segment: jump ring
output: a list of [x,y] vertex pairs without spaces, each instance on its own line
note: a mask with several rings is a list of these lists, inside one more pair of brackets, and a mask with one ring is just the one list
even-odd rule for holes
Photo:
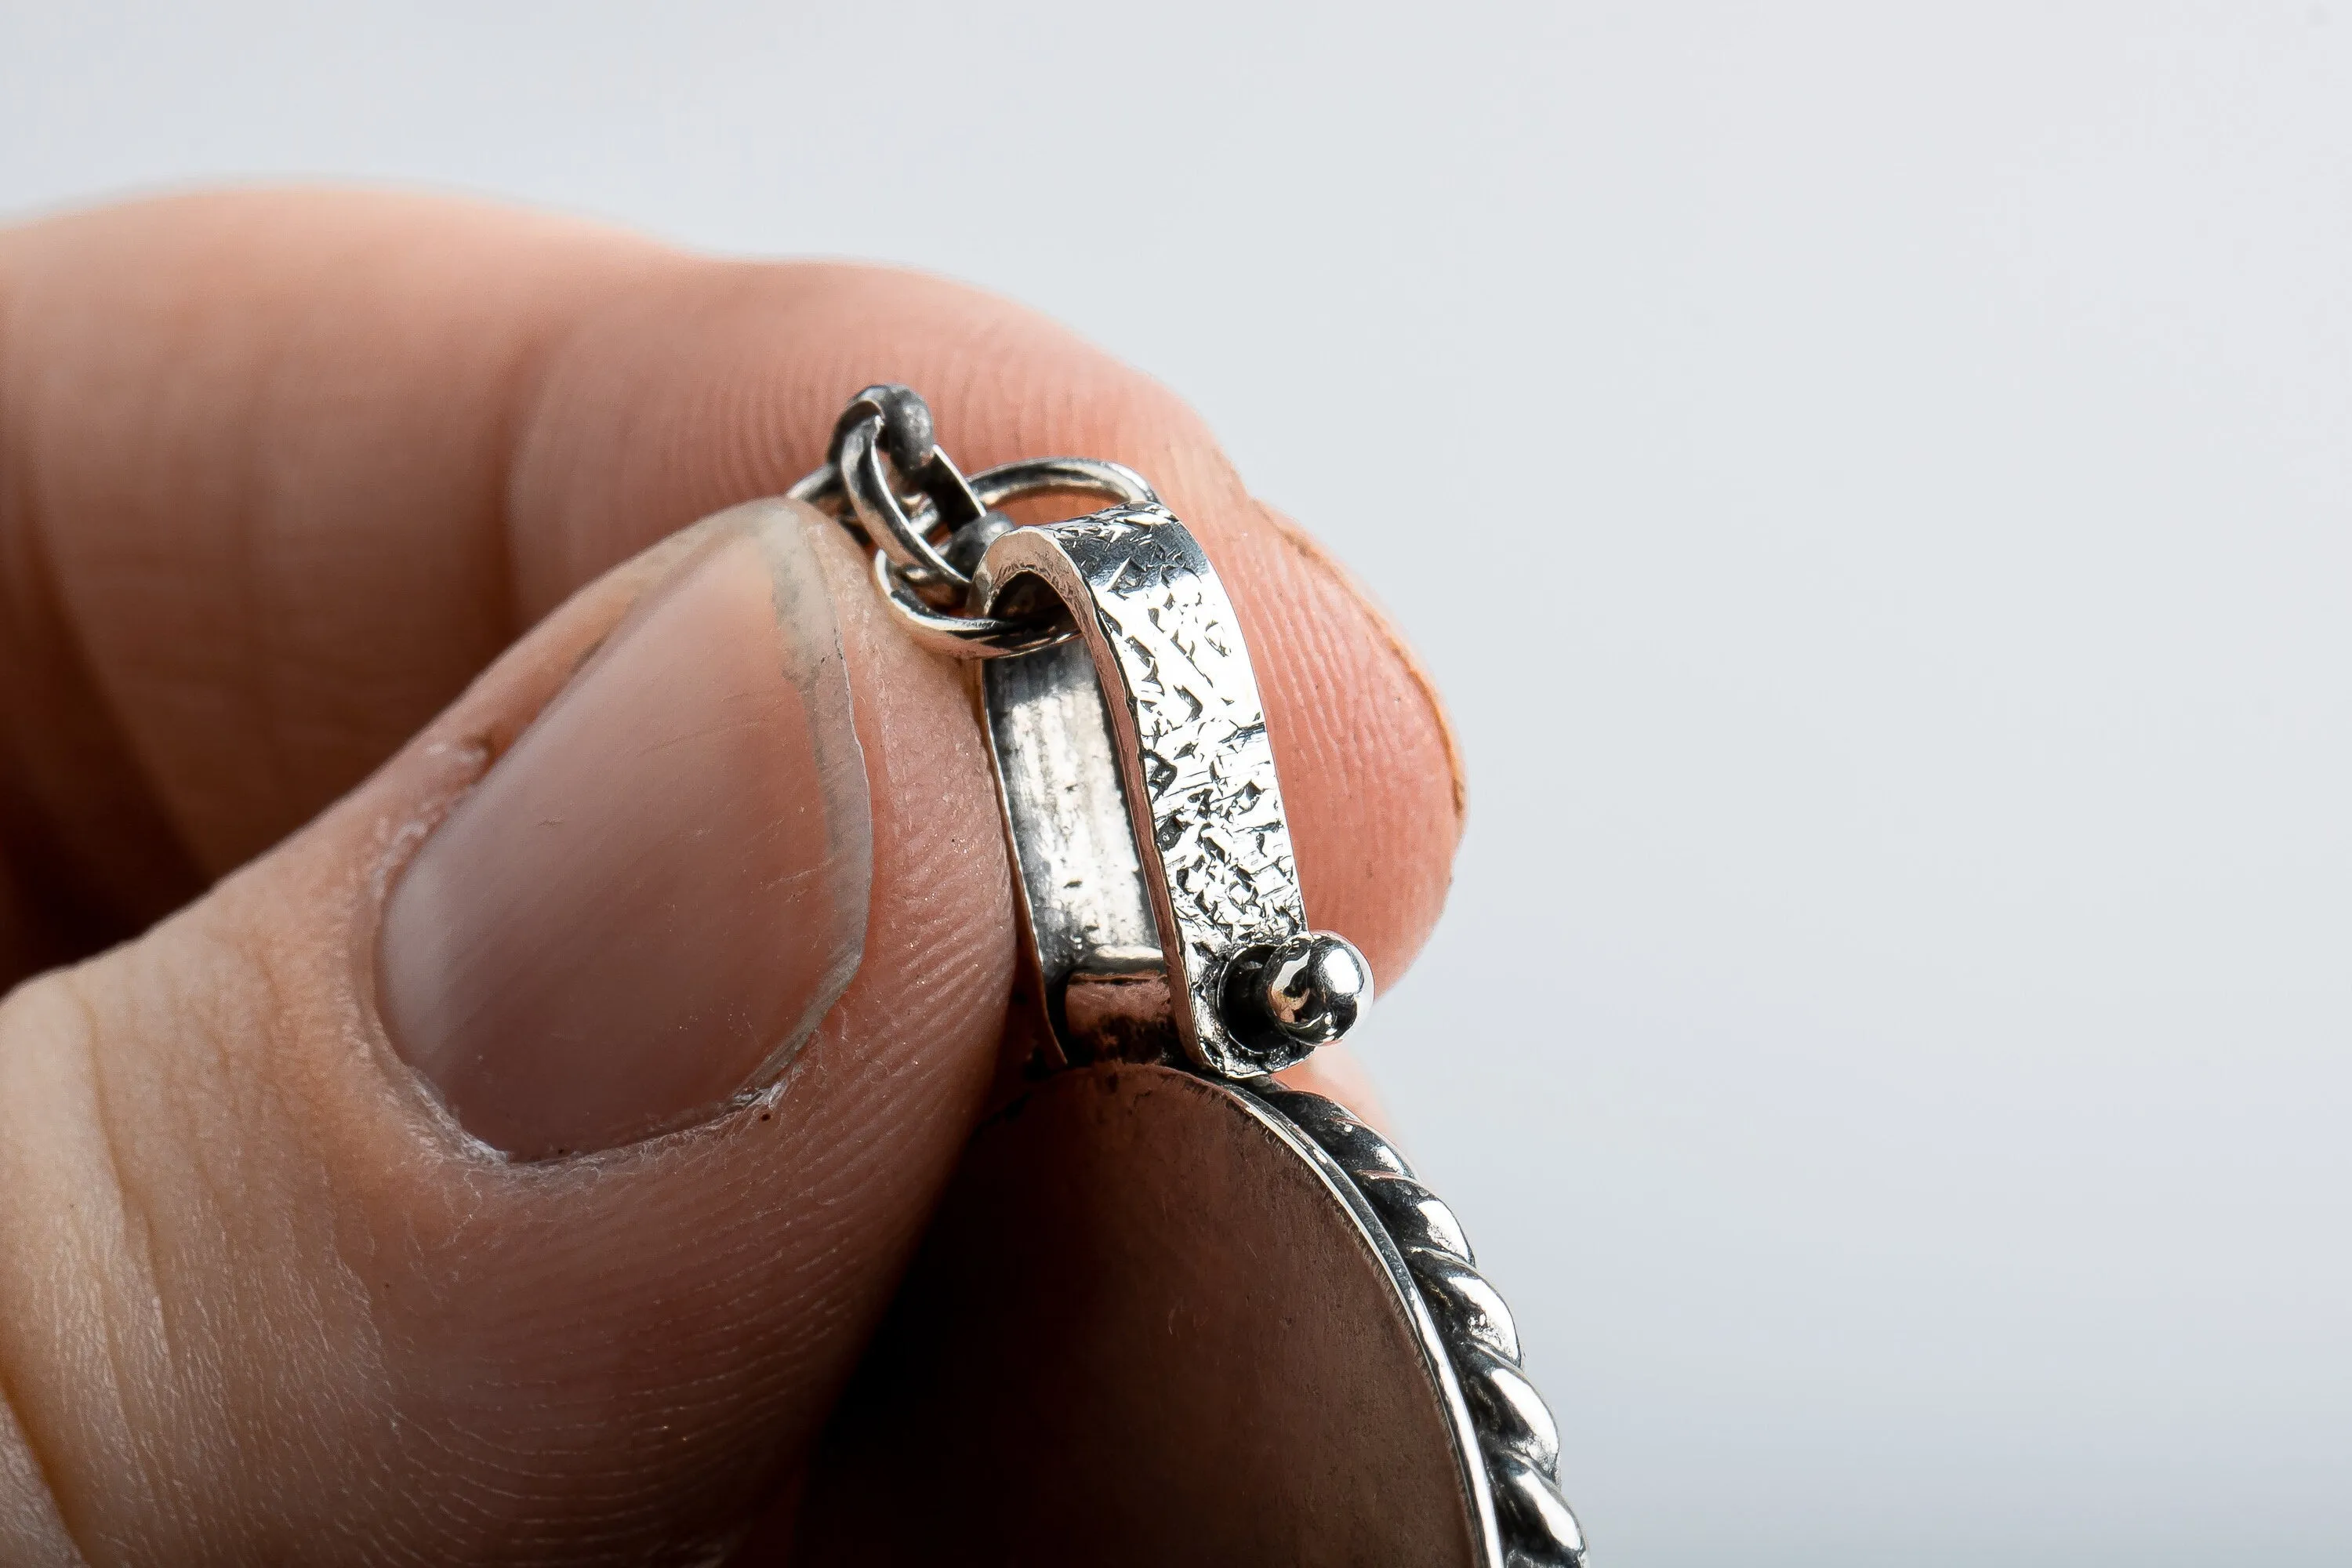
[[1029,652],[1053,645],[1074,634],[1068,624],[1023,622],[992,616],[948,615],[932,609],[909,588],[887,553],[877,550],[874,557],[874,570],[878,590],[909,637],[931,650],[964,658],[990,658]]
[[1150,483],[1132,468],[1109,460],[1061,457],[1022,459],[989,468],[971,477],[970,485],[984,508],[994,510],[1015,499],[1045,493],[1075,493],[1105,497],[1121,505],[1156,507],[1162,504]]
[[[968,524],[1015,500],[1051,492],[1097,496],[1127,507],[1158,508],[1159,499],[1150,483],[1130,468],[1106,460],[1066,457],[1023,459],[993,467],[966,479],[937,447],[927,405],[908,388],[877,384],[855,397],[835,427],[829,461],[792,486],[788,497],[835,513],[847,530],[875,550],[874,567],[878,590],[908,635],[927,647],[963,658],[994,658],[1048,647],[1073,634],[1069,626],[946,613],[937,601],[952,594],[970,595],[972,579],[948,559],[929,535]],[[914,483],[928,504],[910,515],[883,463],[886,451],[901,479]]]
[[[887,554],[919,588],[944,584],[958,593],[969,590],[970,578],[949,563],[908,513],[890,485],[883,465],[884,421],[873,415],[845,430],[836,462],[846,498],[874,543]],[[929,467],[939,467],[940,456],[934,448]],[[948,519],[950,525],[964,520]]]

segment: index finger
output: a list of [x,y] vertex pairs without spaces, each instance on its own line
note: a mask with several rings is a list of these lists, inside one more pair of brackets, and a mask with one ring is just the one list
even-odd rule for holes
[[0,973],[127,934],[284,835],[384,759],[525,626],[601,571],[704,513],[782,489],[818,461],[839,404],[859,385],[892,379],[925,392],[946,445],[968,468],[1048,452],[1111,458],[1145,472],[1219,563],[1255,653],[1312,916],[1354,939],[1387,984],[1419,948],[1442,902],[1462,814],[1458,767],[1438,701],[1399,636],[1322,550],[1253,500],[1199,420],[1163,387],[1024,308],[937,279],[867,268],[718,260],[546,216],[404,196],[277,191],[181,198],[68,217],[0,235],[0,643],[12,669],[1,727],[19,785],[4,818],[13,884],[0,897]]

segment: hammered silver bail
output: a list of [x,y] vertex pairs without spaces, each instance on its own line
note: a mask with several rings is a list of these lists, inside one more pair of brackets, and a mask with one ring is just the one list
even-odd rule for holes
[[999,620],[1051,616],[1076,635],[982,666],[982,692],[1028,929],[1050,1028],[1066,1059],[1175,1059],[1221,1077],[1249,1079],[1293,1064],[1345,1033],[1371,995],[1370,966],[1344,939],[1308,930],[1264,709],[1237,618],[1213,569],[1190,531],[1160,506],[1122,506],[1070,521],[1010,530],[992,539],[973,574],[972,612]]

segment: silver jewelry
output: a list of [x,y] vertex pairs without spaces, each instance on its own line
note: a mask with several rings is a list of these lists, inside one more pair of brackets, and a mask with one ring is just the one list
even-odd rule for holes
[[[965,477],[937,445],[928,406],[905,386],[871,386],[852,400],[836,426],[829,463],[793,489],[873,547],[877,588],[913,637],[973,663],[1017,879],[1029,979],[1043,1022],[1028,1089],[985,1124],[811,1480],[802,1531],[813,1560],[891,1561],[891,1531],[925,1528],[891,1482],[914,1453],[957,1452],[925,1481],[960,1533],[934,1544],[956,1561],[1452,1561],[1489,1568],[1581,1565],[1584,1545],[1557,1486],[1558,1429],[1525,1373],[1512,1316],[1475,1265],[1459,1222],[1381,1135],[1329,1100],[1286,1089],[1270,1075],[1344,1035],[1372,998],[1370,967],[1343,937],[1308,929],[1258,689],[1231,604],[1199,544],[1132,469],[1087,458],[1033,458]],[[1114,504],[1082,519],[1022,528],[997,509],[1023,496],[1086,493]],[[1241,1384],[1234,1394],[1164,1370],[1187,1357]],[[1244,1505],[1298,1516],[1236,1524],[1213,1510]],[[1212,1496],[1171,1500],[1196,1468]]]

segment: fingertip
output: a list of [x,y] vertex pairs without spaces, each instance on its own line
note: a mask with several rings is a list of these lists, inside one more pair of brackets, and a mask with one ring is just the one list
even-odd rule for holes
[[1371,1076],[1358,1055],[1344,1044],[1322,1046],[1305,1060],[1275,1075],[1286,1087],[1328,1099],[1388,1136],[1394,1137],[1395,1122]]
[[1349,573],[1302,529],[1269,509],[1258,508],[1264,526],[1235,541],[1234,597],[1255,650],[1310,918],[1316,925],[1343,932],[1365,952],[1382,988],[1394,985],[1424,942],[1442,910],[1463,825],[1465,795],[1460,751],[1433,684],[1402,634]]

